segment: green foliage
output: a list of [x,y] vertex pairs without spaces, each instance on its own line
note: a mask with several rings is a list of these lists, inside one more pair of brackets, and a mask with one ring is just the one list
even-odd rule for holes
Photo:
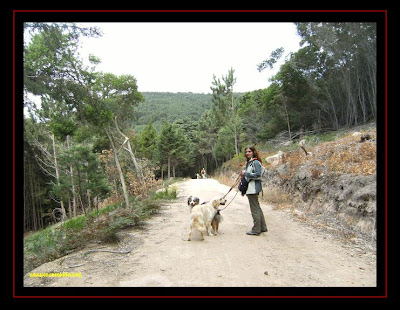
[[152,123],[154,128],[159,132],[164,122],[172,123],[186,118],[189,121],[197,121],[205,111],[211,107],[211,94],[182,93],[150,92],[143,92],[142,94],[145,100],[137,106],[134,113],[135,119],[133,123],[135,130],[141,132],[145,126]]
[[79,27],[73,23],[64,24],[62,23],[25,23],[24,27],[26,33],[30,33],[32,37],[24,47],[24,85],[27,90],[35,95],[48,96],[59,101],[70,101],[82,90],[81,86],[74,81],[82,81],[82,77],[83,67],[81,62],[77,57],[77,50],[80,36],[99,36],[101,32],[96,28],[89,28]]
[[221,127],[227,122],[231,119],[232,114],[233,87],[236,82],[236,78],[234,78],[234,70],[235,69],[231,68],[226,76],[222,76],[222,83],[214,74],[211,88],[212,92],[212,111],[217,123]]
[[[93,153],[90,145],[76,144],[59,156],[59,163],[68,167],[73,166],[76,172],[74,173],[73,180],[77,193],[85,193],[89,190],[93,196],[98,196],[101,198],[106,198],[111,190],[107,182],[106,176],[100,167],[100,164],[97,156]],[[60,186],[53,185],[53,191],[58,187],[64,187],[67,196],[68,195],[71,181],[71,175],[64,175],[60,181]]]
[[181,128],[176,124],[164,123],[157,141],[156,148],[155,156],[155,160],[162,166],[166,166],[168,170],[168,177],[172,176],[171,175],[171,168],[174,167],[190,168],[193,164],[194,150],[192,143]]
[[100,113],[103,119],[111,121],[115,115],[119,120],[123,121],[130,118],[134,111],[134,107],[144,100],[143,96],[138,92],[136,79],[131,75],[123,75],[119,76],[109,73],[105,73],[103,74],[99,74],[93,88],[99,95],[94,98],[93,104],[96,108],[96,113]]
[[59,225],[46,228],[36,232],[28,236],[24,239],[24,272],[26,273],[40,265],[48,261],[56,259],[64,255],[70,251],[82,248],[89,242],[93,241],[114,242],[118,241],[117,232],[123,229],[139,225],[146,219],[157,212],[163,200],[170,199],[174,199],[178,196],[176,187],[172,186],[152,195],[148,199],[140,200],[134,200],[131,208],[125,208],[118,204],[109,205],[99,211],[99,215],[92,213],[87,216],[79,216],[64,222],[63,225]]
[[[33,34],[32,39],[25,45],[24,54],[24,80],[26,92],[41,96],[41,108],[30,107],[33,116],[40,120],[54,135],[60,141],[54,141],[52,146],[33,137],[39,147],[38,163],[43,171],[54,178],[48,184],[49,192],[55,202],[66,205],[73,199],[76,203],[78,197],[81,208],[85,211],[85,207],[91,204],[90,199],[95,197],[101,199],[107,196],[110,190],[107,180],[89,143],[94,143],[97,151],[104,151],[104,134],[110,131],[111,126],[116,126],[116,119],[122,128],[133,113],[136,105],[144,100],[142,96],[137,90],[137,81],[132,75],[117,76],[109,73],[95,72],[95,68],[86,68],[77,52],[79,36],[98,34],[92,29],[80,28],[73,24],[42,24],[27,23],[25,29],[31,29]],[[99,60],[92,56],[90,58],[92,64],[99,63]],[[77,140],[72,138],[77,132]],[[73,145],[69,147],[68,139]],[[124,183],[121,171],[121,182]],[[111,144],[110,137],[107,147]]]
[[242,94],[237,94],[233,93],[233,87],[236,82],[233,68],[231,68],[226,76],[222,76],[222,81],[214,75],[211,88],[212,92],[212,107],[202,115],[198,122],[197,129],[197,133],[193,135],[196,146],[198,167],[207,167],[207,171],[210,172],[223,161],[231,158],[239,147],[236,143],[240,143],[240,139],[242,131],[242,123],[240,117],[238,117],[238,110],[239,102],[238,98]]
[[[282,129],[279,123],[287,123],[288,119],[293,131],[308,128],[331,128],[336,130],[343,126],[350,126],[368,122],[376,117],[376,23],[322,23],[296,23],[298,32],[302,39],[302,48],[297,51],[286,56],[286,61],[281,67],[278,73],[271,79],[272,83],[270,87],[277,87],[278,91],[274,98],[264,103],[267,113],[273,116],[272,120],[266,119],[262,139],[271,138]],[[273,66],[277,58],[281,57],[283,51],[277,49],[271,54],[270,58],[259,64],[259,71]],[[271,107],[270,103],[274,103],[275,107]]]
[[55,116],[50,120],[49,125],[49,129],[54,133],[56,137],[62,140],[63,140],[68,136],[73,136],[76,130],[76,123],[71,119],[64,117],[59,116]]
[[80,216],[78,216],[67,221],[63,224],[63,228],[68,230],[79,231],[83,229],[85,227],[86,223],[86,217],[82,215]]
[[25,273],[42,264],[45,262],[56,259],[65,253],[67,248],[65,241],[65,232],[60,229],[56,229],[48,228],[32,234],[24,239],[24,271]]
[[272,51],[269,59],[265,60],[261,63],[257,65],[257,68],[260,72],[267,68],[272,69],[275,64],[282,56],[284,52],[284,48],[280,47],[282,48],[277,48],[276,50]]
[[256,143],[261,140],[265,139],[267,135],[275,136],[277,132],[270,133],[266,130],[265,125],[276,119],[274,105],[272,100],[275,96],[274,91],[274,87],[269,86],[269,88],[246,93],[240,99],[240,103],[238,111],[238,116],[241,118],[243,126],[244,140],[248,141],[252,143]]
[[230,159],[235,153],[235,146],[233,136],[234,138],[234,133],[232,125],[228,123],[222,127],[220,129],[217,134],[216,144],[214,150],[213,148],[213,153],[215,157],[219,159],[223,162]]
[[151,196],[151,199],[155,199],[164,200],[162,199],[171,200],[176,199],[178,194],[176,186],[170,186],[166,185],[163,190],[159,191],[155,193]]
[[136,138],[136,144],[138,152],[141,156],[149,159],[152,160],[156,149],[156,146],[155,141],[157,141],[157,133],[154,127],[153,128],[153,123],[149,123],[144,129]]
[[368,122],[376,118],[376,89],[377,85],[376,78],[376,23],[339,23],[296,23],[298,32],[302,38],[302,44],[309,44],[295,55],[297,61],[289,61],[290,65],[298,71],[301,76],[310,86],[314,103],[314,109],[319,111],[319,123],[323,123],[336,130],[343,126],[350,126]]

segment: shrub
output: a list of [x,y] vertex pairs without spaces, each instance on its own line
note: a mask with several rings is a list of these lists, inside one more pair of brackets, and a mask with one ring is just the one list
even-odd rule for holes
[[121,203],[109,205],[99,210],[95,210],[91,212],[86,216],[82,215],[66,221],[61,225],[60,223],[34,233],[28,236],[24,240],[24,272],[26,273],[44,263],[58,258],[80,248],[84,247],[87,243],[93,241],[110,242],[110,243],[118,241],[117,233],[122,229],[139,225],[149,217],[157,212],[163,200],[177,199],[177,190],[176,186],[166,186],[163,190],[156,193],[145,199],[132,199],[132,207],[129,208],[123,207]]

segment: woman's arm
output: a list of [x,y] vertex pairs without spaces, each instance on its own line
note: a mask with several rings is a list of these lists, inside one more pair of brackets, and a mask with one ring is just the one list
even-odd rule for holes
[[261,175],[261,164],[258,160],[254,160],[252,164],[254,168],[254,173],[247,171],[244,174],[244,176],[248,179],[256,179],[260,177]]

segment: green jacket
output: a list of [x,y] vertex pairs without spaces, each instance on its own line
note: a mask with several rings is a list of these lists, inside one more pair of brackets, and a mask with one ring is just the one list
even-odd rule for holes
[[249,183],[248,188],[246,192],[246,195],[251,194],[256,194],[262,191],[262,187],[260,178],[261,176],[261,163],[256,159],[251,158],[247,163],[246,162],[244,176]]

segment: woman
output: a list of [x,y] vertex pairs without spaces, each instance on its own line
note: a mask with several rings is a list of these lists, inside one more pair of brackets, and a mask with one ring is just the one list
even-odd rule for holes
[[252,146],[247,146],[245,149],[245,155],[247,162],[244,169],[241,173],[241,176],[243,176],[249,181],[248,188],[246,192],[249,201],[250,207],[251,212],[253,220],[253,226],[251,230],[245,233],[248,235],[254,235],[258,236],[263,232],[267,232],[267,228],[264,216],[258,200],[258,195],[262,190],[260,178],[261,174],[261,165],[262,161],[259,157],[256,149]]

